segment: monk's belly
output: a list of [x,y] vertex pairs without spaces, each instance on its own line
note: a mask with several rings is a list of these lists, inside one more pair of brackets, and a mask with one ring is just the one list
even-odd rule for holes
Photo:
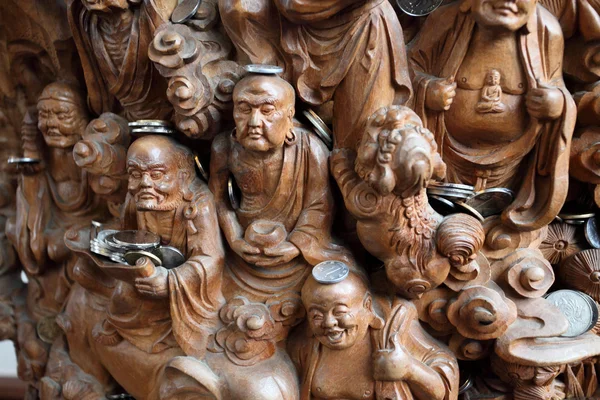
[[444,118],[447,130],[454,139],[466,145],[478,147],[512,142],[522,136],[526,130],[529,119],[525,106],[525,95],[518,95],[502,94],[502,103],[506,106],[505,111],[498,113],[481,113],[475,110],[480,98],[480,90],[469,90],[457,88],[455,97],[449,110],[445,112]]

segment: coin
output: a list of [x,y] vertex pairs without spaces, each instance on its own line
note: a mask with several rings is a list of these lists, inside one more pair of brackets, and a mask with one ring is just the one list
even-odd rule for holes
[[202,164],[198,156],[194,156],[194,157],[196,165],[201,175],[205,181],[206,182],[208,182],[209,178],[207,171]]
[[283,72],[283,68],[279,66],[263,64],[250,64],[244,66],[244,70],[249,73],[269,75],[274,75],[279,74]]
[[482,223],[485,219],[477,210],[467,204],[463,202],[455,202],[456,208],[457,206],[457,211],[465,213],[470,215],[474,217],[480,221]]
[[398,7],[404,12],[409,15],[414,16],[424,16],[432,12],[436,9],[442,4],[443,0],[396,0]]
[[171,21],[174,23],[179,24],[184,22],[192,18],[196,13],[199,7],[203,0],[183,0],[174,10],[171,15]]
[[145,127],[140,127],[134,128],[131,130],[131,134],[143,135],[150,134],[154,134],[171,135],[175,133],[175,129],[165,127],[155,126],[147,126]]
[[571,225],[581,225],[585,224],[586,220],[584,219],[567,219],[569,220],[564,220],[564,223]]
[[471,196],[473,192],[464,191],[464,190],[448,188],[444,189],[440,188],[427,188],[427,194],[450,198],[454,199],[465,200]]
[[595,326],[598,320],[598,308],[593,299],[585,293],[573,290],[558,290],[545,296],[547,300],[557,307],[565,316],[569,323],[569,329],[561,336],[568,337],[575,337],[587,332]]
[[592,247],[597,249],[600,248],[600,236],[598,232],[596,217],[590,217],[586,222],[584,231],[586,240]]
[[178,249],[172,246],[160,246],[157,248],[152,250],[152,254],[158,257],[161,261],[164,268],[171,269],[177,267],[185,262],[185,257],[182,252]]
[[141,250],[155,247],[160,244],[160,237],[156,234],[148,231],[138,230],[127,230],[121,231],[107,237],[112,239],[118,248],[120,246],[125,250]]
[[429,195],[428,197],[429,203],[434,210],[443,216],[449,215],[457,212],[456,207],[454,203],[442,197],[434,195]]
[[135,251],[130,251],[126,253],[123,257],[127,264],[132,265],[136,265],[137,260],[143,257],[148,257],[152,261],[155,266],[162,266],[162,262],[160,258],[156,255],[150,252],[142,250],[133,250]]
[[491,188],[476,193],[465,201],[466,204],[472,207],[480,213],[484,217],[500,214],[514,201],[514,194],[510,189],[502,188]]
[[172,127],[172,126],[171,122],[164,120],[138,120],[133,122],[129,122],[128,125],[130,127],[151,127],[149,126],[158,127]]
[[459,394],[462,394],[469,390],[472,386],[473,388],[474,382],[473,375],[469,374],[464,379],[461,375],[461,380],[459,390]]
[[561,213],[558,215],[563,221],[572,220],[584,220],[595,216],[595,213],[591,212],[593,213],[582,213],[578,214],[572,213]]
[[316,133],[319,137],[326,145],[330,150],[333,148],[333,144],[332,133],[330,129],[320,117],[320,116],[310,109],[303,112],[304,115],[313,126]]
[[312,273],[313,276],[316,281],[323,284],[332,284],[340,282],[344,280],[349,274],[349,267],[345,263],[338,261],[325,261],[318,264],[313,268]]
[[470,185],[442,182],[435,181],[431,181],[429,182],[428,183],[428,188],[447,188],[458,189],[472,192],[474,191],[474,187]]
[[236,192],[239,192],[239,189],[235,183],[232,176],[230,176],[228,182],[228,193],[230,201],[231,207],[235,210],[239,209],[240,205],[240,203],[238,199],[238,196],[236,196]]
[[41,318],[37,323],[36,327],[36,331],[39,338],[45,343],[52,344],[54,341],[62,332],[59,326],[56,322],[56,316],[47,316]]
[[38,164],[42,161],[40,159],[25,157],[9,157],[7,161],[8,164],[15,165],[27,165]]

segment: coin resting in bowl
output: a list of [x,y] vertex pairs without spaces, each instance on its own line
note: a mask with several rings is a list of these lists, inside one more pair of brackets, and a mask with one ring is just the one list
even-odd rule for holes
[[264,220],[257,220],[249,225],[245,232],[245,240],[249,243],[261,249],[274,246],[280,243],[286,239],[287,233],[283,224],[277,222]]

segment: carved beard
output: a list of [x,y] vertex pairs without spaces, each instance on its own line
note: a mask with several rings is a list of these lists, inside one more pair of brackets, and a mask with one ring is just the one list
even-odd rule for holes
[[172,199],[168,200],[156,201],[136,200],[136,206],[138,211],[169,211],[176,210],[183,202],[183,192],[178,192]]

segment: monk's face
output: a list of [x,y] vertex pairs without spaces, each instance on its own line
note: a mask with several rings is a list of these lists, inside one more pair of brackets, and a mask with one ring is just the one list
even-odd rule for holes
[[177,150],[167,145],[155,145],[148,141],[144,141],[138,144],[134,142],[128,152],[128,170],[129,178],[128,189],[134,200],[138,211],[167,211],[176,209],[182,200],[182,188],[183,180],[177,164],[175,154]]
[[42,132],[45,142],[49,147],[62,148],[69,148],[74,146],[81,138],[81,134],[85,128],[87,122],[86,118],[81,111],[78,106],[70,102],[58,100],[51,98],[38,101],[38,128]]
[[82,0],[83,5],[89,10],[94,11],[98,11],[107,12],[113,9],[127,9],[128,5],[127,0]]
[[534,12],[537,2],[536,0],[473,0],[472,7],[472,14],[478,25],[489,28],[498,28],[511,31],[516,31],[526,24],[530,15]]
[[268,76],[250,76],[239,82],[234,91],[233,99],[234,103],[234,117],[236,128],[235,139],[246,149],[259,152],[268,152],[282,147],[287,136],[291,134],[293,128],[294,100],[293,90],[289,88],[287,83],[280,78]]
[[311,276],[302,291],[302,299],[308,314],[308,319],[311,330],[317,340],[325,346],[334,350],[346,349],[354,345],[359,339],[364,338],[368,331],[370,323],[375,318],[371,310],[371,298],[363,284],[355,281],[359,278],[349,277],[344,281],[330,285],[324,285],[317,282]]

